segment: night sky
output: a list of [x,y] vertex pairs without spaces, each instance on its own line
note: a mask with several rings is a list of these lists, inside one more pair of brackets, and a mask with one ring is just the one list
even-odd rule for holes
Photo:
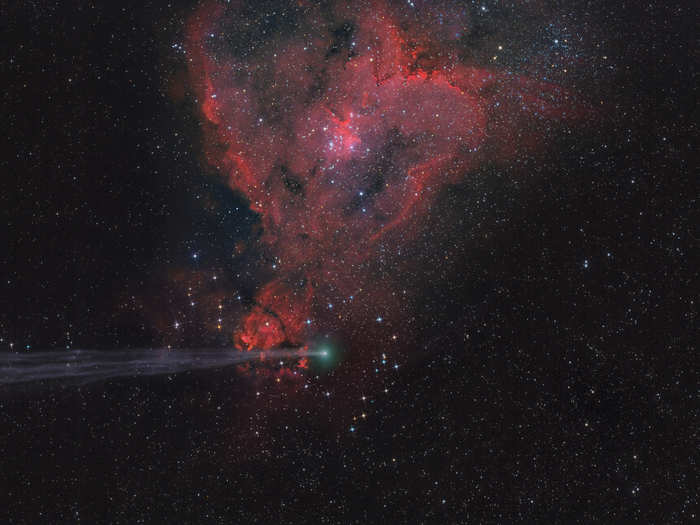
[[698,378],[697,39],[691,2],[372,0],[353,1],[207,0],[162,2],[11,2],[0,7],[3,145],[0,202],[8,228],[0,263],[0,521],[6,523],[691,523],[697,521]]

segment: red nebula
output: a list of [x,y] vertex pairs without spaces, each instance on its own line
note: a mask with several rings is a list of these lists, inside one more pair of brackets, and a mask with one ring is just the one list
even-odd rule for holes
[[465,174],[495,157],[507,158],[542,141],[541,122],[551,125],[580,121],[586,113],[563,88],[491,68],[464,64],[458,57],[454,32],[467,29],[467,20],[452,12],[450,25],[435,31],[436,8],[428,9],[422,23],[383,3],[352,3],[352,7],[324,8],[297,3],[287,10],[295,16],[294,25],[267,34],[265,42],[243,49],[235,38],[254,19],[248,6],[225,7],[217,3],[205,4],[193,15],[188,26],[188,51],[191,80],[205,120],[205,144],[208,161],[219,169],[232,189],[242,193],[260,216],[263,244],[275,258],[275,279],[261,288],[234,338],[239,349],[268,349],[284,344],[300,344],[306,339],[315,310],[330,308],[337,298],[350,298],[359,291],[388,300],[381,281],[366,262],[376,257],[382,243],[396,245],[411,242],[441,189],[460,180]]

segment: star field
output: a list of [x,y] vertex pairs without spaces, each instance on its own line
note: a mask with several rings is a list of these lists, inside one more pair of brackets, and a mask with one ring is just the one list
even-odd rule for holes
[[[84,384],[52,379],[10,385],[0,374],[0,520],[9,523],[672,523],[697,522],[697,365],[697,191],[695,177],[697,63],[692,52],[692,12],[684,3],[584,3],[396,0],[343,2],[242,0],[89,4],[15,3],[4,10],[6,42],[0,60],[7,86],[3,94],[3,208],[9,235],[1,260],[0,350],[19,358],[49,351],[156,349],[161,352],[206,348],[259,353],[259,358],[235,365],[150,375],[126,374]],[[282,348],[300,352],[273,358],[264,351]]]

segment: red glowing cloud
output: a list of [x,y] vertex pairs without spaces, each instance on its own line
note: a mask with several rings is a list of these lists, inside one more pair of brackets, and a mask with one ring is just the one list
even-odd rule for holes
[[[457,60],[455,34],[468,25],[458,12],[450,14],[451,24],[430,25],[439,13],[427,8],[422,25],[383,4],[322,9],[298,3],[287,10],[293,21],[268,33],[249,8],[206,4],[189,20],[187,45],[191,80],[205,121],[207,160],[221,171],[231,188],[242,193],[260,216],[264,245],[274,254],[276,278],[257,292],[256,303],[242,320],[234,339],[241,349],[266,348],[303,342],[315,309],[328,306],[334,297],[349,297],[358,289],[370,290],[373,297],[384,293],[365,263],[374,256],[380,243],[410,243],[439,192],[491,157],[506,158],[541,141],[535,122],[575,122],[585,114],[560,87],[489,68],[469,66]],[[256,34],[247,29],[257,19]],[[256,39],[243,47],[243,37]]]

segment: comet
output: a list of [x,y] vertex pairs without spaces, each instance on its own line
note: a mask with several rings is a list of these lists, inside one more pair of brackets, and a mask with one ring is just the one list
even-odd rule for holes
[[137,377],[179,373],[192,370],[223,368],[248,362],[259,361],[264,366],[275,366],[313,357],[328,358],[328,349],[310,349],[303,346],[268,350],[256,350],[245,352],[229,349],[162,349],[84,350],[63,350],[16,353],[0,353],[0,386],[13,385],[40,382],[55,382],[85,384],[116,378]]

